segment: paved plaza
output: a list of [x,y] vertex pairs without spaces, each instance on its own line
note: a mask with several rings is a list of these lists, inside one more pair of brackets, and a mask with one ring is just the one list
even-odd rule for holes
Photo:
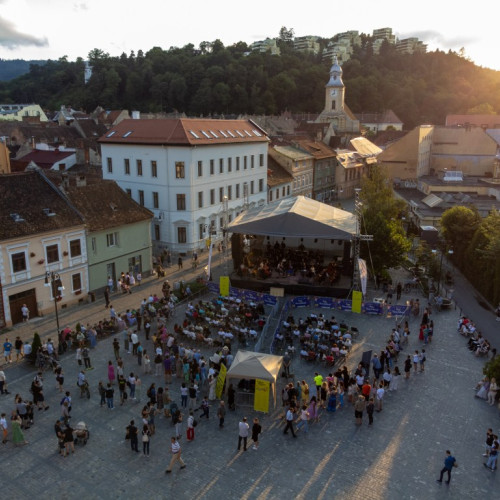
[[[195,441],[186,443],[184,425],[181,443],[186,469],[175,468],[170,476],[164,473],[170,459],[170,437],[174,434],[171,419],[157,418],[157,433],[152,437],[150,459],[132,452],[128,441],[124,441],[126,424],[133,418],[140,422],[140,412],[146,400],[146,389],[152,381],[162,387],[162,379],[143,375],[142,400],[120,406],[115,395],[115,411],[100,407],[96,388],[99,380],[106,380],[107,361],[113,358],[112,337],[101,342],[90,354],[94,370],[87,372],[92,392],[90,400],[79,398],[76,385],[78,366],[73,353],[61,358],[66,380],[65,385],[73,394],[72,424],[84,420],[90,428],[90,438],[86,446],[76,446],[76,453],[65,458],[58,455],[53,425],[60,414],[60,393],[55,391],[55,377],[49,370],[45,374],[45,394],[51,409],[35,413],[35,426],[24,432],[30,444],[16,448],[10,442],[0,448],[0,467],[2,478],[2,496],[6,498],[72,499],[137,498],[230,499],[398,499],[463,498],[473,499],[494,498],[498,495],[497,475],[482,466],[483,444],[487,427],[500,431],[498,410],[475,398],[473,388],[480,378],[484,359],[474,357],[465,346],[466,340],[456,332],[458,309],[434,314],[435,331],[433,343],[427,346],[426,372],[401,381],[398,392],[387,394],[383,411],[375,414],[374,426],[368,427],[366,417],[362,427],[355,426],[353,408],[348,404],[334,414],[322,413],[319,423],[310,425],[309,434],[299,433],[297,440],[283,434],[283,410],[278,396],[278,407],[268,415],[261,415],[263,430],[259,451],[237,452],[238,421],[245,415],[250,421],[256,414],[251,407],[237,407],[235,412],[228,412],[224,429],[219,429],[215,404],[211,407],[209,421],[198,419]],[[350,371],[356,366],[365,350],[380,351],[394,326],[394,318],[365,316],[347,312],[323,310],[361,331],[347,362]],[[15,393],[26,396],[35,371],[25,363],[5,367],[11,394],[0,396],[0,411],[10,414]],[[61,325],[98,320],[107,315],[101,299],[63,313]],[[301,361],[296,356],[291,366],[296,380],[305,379],[312,387],[314,371],[328,372],[324,366]],[[450,449],[460,465],[453,470],[451,485],[438,484],[436,480],[442,467],[446,448]],[[400,356],[398,365],[402,372],[404,356],[422,347],[418,337],[417,319],[412,319],[409,345]],[[117,312],[140,302],[142,294],[135,290],[133,295],[114,298]],[[54,318],[43,318],[36,325],[44,338],[50,334]],[[132,355],[123,354],[126,373],[140,369]],[[7,332],[11,340],[19,333],[27,335],[34,324]],[[179,382],[174,379],[169,392],[180,403]],[[143,287],[159,292],[162,283],[149,280]],[[292,310],[296,319],[311,313],[310,308]],[[178,308],[172,324],[183,317],[185,308]],[[152,345],[141,332],[141,341],[150,352]],[[170,280],[177,277],[172,269]]]

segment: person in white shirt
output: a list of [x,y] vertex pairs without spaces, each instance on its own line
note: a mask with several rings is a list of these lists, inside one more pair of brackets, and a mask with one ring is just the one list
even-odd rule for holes
[[290,429],[293,437],[295,438],[297,437],[294,431],[293,425],[294,417],[294,408],[290,407],[289,407],[286,413],[286,425],[284,430],[283,433],[286,434],[288,433],[288,429]]
[[7,441],[8,431],[6,416],[6,414],[5,413],[2,413],[0,417],[0,429],[2,432],[2,442],[4,445]]
[[381,382],[376,392],[376,411],[378,412],[382,411],[383,403],[383,399],[385,392],[383,385],[383,383]]
[[245,416],[239,423],[239,428],[238,451],[239,451],[241,447],[241,443],[243,440],[243,450],[246,451],[247,447],[247,441],[249,433],[249,424],[247,423],[247,419]]
[[172,437],[171,440],[171,449],[172,457],[169,465],[165,472],[166,473],[171,473],[172,468],[174,464],[178,461],[180,464],[180,468],[183,469],[187,466],[186,465],[182,459],[181,456],[181,449],[180,445],[177,440],[176,437]]

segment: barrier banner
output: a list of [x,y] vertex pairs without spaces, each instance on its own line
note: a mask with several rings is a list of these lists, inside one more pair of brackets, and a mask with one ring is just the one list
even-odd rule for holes
[[273,306],[274,305],[277,303],[277,297],[265,294],[264,293],[263,300],[264,304]]
[[343,310],[344,311],[351,311],[352,309],[352,301],[350,300],[345,299],[343,300],[338,301],[339,309]]
[[359,291],[353,291],[352,294],[352,312],[359,313],[361,313],[361,310],[363,293]]
[[266,413],[270,412],[269,411],[269,401],[270,385],[269,381],[264,380],[260,379],[256,379],[255,382],[254,408],[254,410]]
[[228,276],[221,276],[220,279],[220,295],[224,297],[228,297],[229,295],[230,281]]
[[310,301],[308,297],[304,296],[300,297],[295,297],[291,300],[292,306],[293,307],[306,307],[310,305]]
[[374,314],[378,315],[382,314],[383,310],[382,308],[382,304],[381,304],[377,302],[368,302],[364,303],[364,312],[367,314]]
[[334,308],[335,306],[335,300],[329,297],[316,297],[315,300],[315,305],[316,307],[325,308]]
[[220,363],[220,371],[217,378],[216,385],[216,397],[221,400],[225,380],[226,378],[227,369],[225,365],[222,363]]
[[405,305],[393,305],[389,307],[389,312],[394,316],[409,316],[410,310],[409,306]]
[[207,285],[209,292],[218,294],[219,292],[219,285],[216,283],[212,282],[208,282]]

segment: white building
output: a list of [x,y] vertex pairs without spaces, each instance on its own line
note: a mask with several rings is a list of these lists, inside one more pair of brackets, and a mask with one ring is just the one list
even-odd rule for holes
[[[100,139],[103,162],[103,178],[114,180],[140,204],[151,210],[155,215],[153,222],[153,243],[157,249],[168,247],[169,251],[184,253],[203,248],[210,233],[222,238],[222,228],[242,211],[246,205],[250,207],[265,204],[267,196],[267,160],[268,138],[263,130],[250,120],[183,119],[145,120],[124,120],[111,129]],[[222,209],[227,198],[227,212]]]

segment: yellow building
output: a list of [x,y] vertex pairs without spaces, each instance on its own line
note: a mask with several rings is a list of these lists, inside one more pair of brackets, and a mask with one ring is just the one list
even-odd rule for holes
[[[0,176],[0,270],[2,297],[2,306],[0,310],[0,327],[8,326],[22,321],[21,309],[24,304],[28,307],[31,318],[54,310],[54,300],[58,301],[58,306],[62,308],[86,298],[88,287],[87,253],[84,222],[80,215],[40,170],[31,171]],[[54,287],[56,298],[52,288],[47,282],[47,275],[60,280],[60,287]]]
[[0,104],[0,120],[13,121],[22,121],[29,117],[33,117],[38,118],[42,122],[47,122],[48,118],[42,109],[38,104]]

